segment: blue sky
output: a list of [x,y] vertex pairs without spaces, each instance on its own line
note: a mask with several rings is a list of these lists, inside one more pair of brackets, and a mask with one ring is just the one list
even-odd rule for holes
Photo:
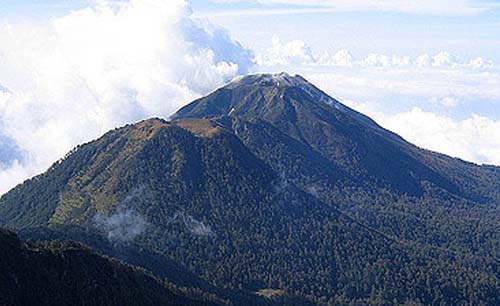
[[262,72],[280,72],[299,73],[342,102],[374,118],[378,123],[420,146],[474,162],[500,165],[500,1],[434,0],[405,1],[329,0],[167,0],[94,1],[80,0],[0,0],[0,194],[25,179],[43,171],[78,144],[92,140],[112,128],[153,116],[169,117],[179,107],[211,91],[240,74]]
[[[497,52],[500,41],[500,10],[496,8],[500,1],[469,1],[471,7],[484,6],[490,8],[483,13],[449,16],[438,14],[413,14],[394,11],[372,11],[308,12],[311,8],[329,9],[323,5],[301,5],[276,3],[272,1],[229,1],[191,0],[190,4],[196,16],[222,26],[229,30],[239,41],[252,48],[265,48],[272,36],[277,34],[284,39],[302,39],[316,49],[321,50],[333,47],[351,49],[353,54],[361,56],[371,53],[397,53],[415,55],[424,52],[436,52],[447,50],[464,57],[486,56],[500,60],[500,52]],[[64,1],[60,0],[2,0],[0,4],[0,18],[11,22],[28,21],[38,21],[64,15],[73,10],[77,10],[91,5],[95,1],[83,0]],[[266,12],[261,16],[252,14],[256,11]],[[287,11],[291,9],[291,13],[283,13]]]
[[[308,13],[306,8],[287,5],[252,5],[244,1],[229,5],[225,3],[217,5],[209,4],[205,1],[194,1],[192,5],[194,12],[231,30],[232,34],[247,45],[256,48],[264,47],[273,35],[278,34],[284,39],[302,39],[316,49],[325,49],[333,46],[350,49],[354,54],[363,55],[370,53],[398,53],[416,55],[425,52],[436,52],[448,50],[465,57],[476,56],[488,56],[500,59],[498,48],[500,41],[500,12],[494,9],[481,13],[470,15],[449,16],[377,11],[319,12]],[[251,12],[258,9],[265,10],[269,14],[276,10],[276,15],[246,15],[244,11]],[[285,9],[296,10],[296,14],[278,14]],[[242,13],[234,16],[222,14],[237,11]],[[306,13],[298,13],[302,8]]]
[[27,0],[2,0],[0,3],[0,18],[15,22],[16,21],[37,20],[49,18],[55,16],[60,16],[66,14],[73,9],[80,9],[90,4],[90,1],[84,0],[73,0],[69,1],[53,0],[43,0],[39,1]]

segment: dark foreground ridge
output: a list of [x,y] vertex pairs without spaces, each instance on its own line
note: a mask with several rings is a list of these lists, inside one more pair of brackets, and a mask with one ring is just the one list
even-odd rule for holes
[[162,305],[218,305],[209,301],[197,301],[186,297],[179,290],[167,288],[167,284],[143,270],[99,255],[81,244],[65,242],[51,242],[32,244],[21,242],[15,233],[0,229],[0,305],[101,305],[105,306],[114,305],[149,305],[153,306]]

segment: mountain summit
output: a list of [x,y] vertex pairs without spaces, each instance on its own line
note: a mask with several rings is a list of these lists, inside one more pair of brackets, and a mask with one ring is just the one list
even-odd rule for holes
[[297,115],[307,114],[313,117],[309,119],[327,119],[323,117],[330,113],[344,114],[374,128],[378,127],[371,119],[354,111],[328,95],[299,75],[291,76],[285,72],[278,74],[260,74],[237,77],[230,83],[205,97],[199,99],[180,109],[172,118],[204,118],[224,115],[241,116],[249,118],[264,118],[274,121],[296,121],[302,118]]
[[[269,124],[285,136],[289,136],[318,153],[344,173],[344,178],[366,187],[366,182],[378,188],[389,188],[401,194],[422,195],[425,190],[421,183],[425,181],[454,193],[459,193],[469,199],[483,201],[500,200],[499,195],[486,194],[472,186],[465,187],[464,180],[478,180],[475,176],[470,174],[470,168],[480,169],[471,164],[436,153],[421,149],[407,142],[399,136],[381,127],[368,117],[351,109],[328,95],[300,76],[291,76],[285,73],[278,74],[260,74],[241,77],[205,97],[201,98],[182,108],[173,117],[174,119],[191,118],[209,118],[222,120],[231,118],[232,126],[236,131],[251,123]],[[460,168],[465,176],[455,176],[451,171]],[[497,177],[488,171],[481,171],[492,179]]]
[[220,115],[250,116],[271,116],[279,108],[286,112],[297,106],[297,102],[304,106],[310,103],[316,104],[321,103],[340,105],[337,101],[329,97],[319,89],[300,76],[291,76],[286,73],[278,74],[261,74],[238,77],[226,86],[218,89],[211,94],[192,103],[187,106],[180,109],[174,117],[204,117]]
[[[113,130],[93,142],[79,146],[45,173],[25,182],[0,198],[0,225],[19,229],[27,239],[63,239],[82,241],[106,253],[142,267],[180,286],[196,288],[236,305],[306,305],[310,303],[322,305],[499,305],[500,261],[500,168],[477,165],[419,148],[329,96],[303,78],[282,73],[244,76],[180,109],[170,121],[154,118]],[[127,245],[127,254],[119,253]]]

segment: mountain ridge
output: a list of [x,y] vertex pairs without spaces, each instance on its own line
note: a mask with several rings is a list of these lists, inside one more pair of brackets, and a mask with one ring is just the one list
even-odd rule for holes
[[[415,147],[363,115],[344,106],[301,77],[280,74],[243,77],[184,107],[169,121],[153,118],[110,131],[95,141],[79,146],[45,173],[24,183],[0,198],[0,226],[14,227],[31,238],[60,238],[90,241],[98,248],[103,243],[68,228],[76,227],[108,239],[109,243],[130,244],[145,249],[152,262],[155,254],[193,274],[192,285],[205,287],[235,304],[243,297],[248,304],[260,292],[282,292],[284,299],[300,298],[294,305],[313,303],[323,305],[346,304],[372,305],[427,304],[461,305],[471,301],[494,306],[499,300],[493,293],[500,287],[500,232],[497,181],[490,179],[500,174],[497,168],[485,169]],[[139,260],[147,268],[168,278],[169,272]],[[129,252],[136,260],[138,255],[134,246]],[[178,279],[183,286],[190,280]]]

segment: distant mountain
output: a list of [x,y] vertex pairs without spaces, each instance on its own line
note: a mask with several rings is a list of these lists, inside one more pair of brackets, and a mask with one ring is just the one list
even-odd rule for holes
[[101,256],[80,244],[70,243],[49,242],[42,244],[28,244],[21,242],[17,236],[12,232],[0,229],[0,305],[12,306],[23,305],[120,305],[149,305],[153,306],[162,305],[218,305],[209,301],[198,301],[187,298],[180,291],[175,293],[160,280],[139,269]]
[[104,253],[141,267],[182,287],[196,288],[236,305],[305,305],[309,303],[324,305],[443,305],[500,305],[500,242],[499,167],[480,166],[421,149],[379,126],[369,118],[341,104],[299,76],[265,74],[242,77],[181,109],[170,122],[159,119],[150,119],[109,132],[99,139],[78,147],[43,174],[25,182],[0,198],[0,225],[19,229],[23,237],[38,240],[57,239],[82,241]]

